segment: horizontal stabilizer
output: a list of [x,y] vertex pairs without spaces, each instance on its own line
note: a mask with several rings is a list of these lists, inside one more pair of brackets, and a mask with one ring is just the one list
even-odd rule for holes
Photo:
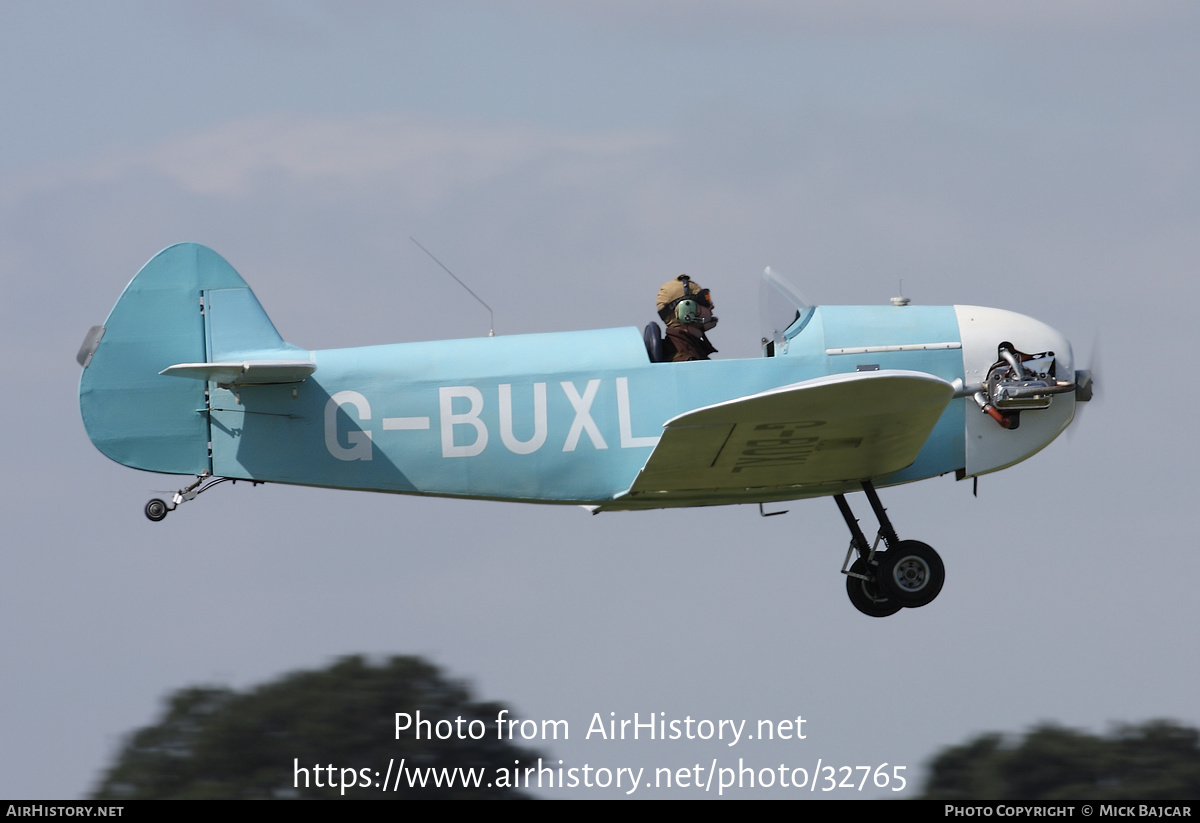
[[888,475],[913,463],[954,393],[951,383],[926,373],[895,370],[830,375],[694,410],[667,421],[661,439],[630,489],[600,509],[607,510],[669,505],[695,505],[695,500],[734,503],[796,496],[805,486],[827,494],[830,487]]
[[261,360],[255,361],[175,364],[161,371],[162,375],[184,377],[214,382],[223,388],[239,386],[300,383],[316,371],[316,364],[310,361],[286,360]]

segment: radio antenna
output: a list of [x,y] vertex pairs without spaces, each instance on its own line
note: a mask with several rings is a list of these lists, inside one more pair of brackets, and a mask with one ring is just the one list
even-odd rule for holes
[[489,306],[477,295],[459,278],[435,256],[411,235],[410,239],[461,286],[488,310],[489,314],[489,337],[494,337],[494,314]]

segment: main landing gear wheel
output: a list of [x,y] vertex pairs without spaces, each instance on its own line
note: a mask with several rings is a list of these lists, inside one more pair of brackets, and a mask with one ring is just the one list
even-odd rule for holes
[[145,515],[152,521],[157,522],[163,520],[169,511],[166,502],[158,498],[149,500],[144,509]]
[[[848,595],[851,602],[860,612],[873,617],[887,617],[901,610],[901,604],[880,594],[876,580],[865,580],[854,575],[868,575],[868,566],[861,556],[850,567],[846,582]],[[874,556],[881,560],[888,552],[879,552]]]
[[944,565],[936,551],[922,541],[904,540],[888,551],[875,555],[880,560],[876,578],[879,591],[889,600],[911,608],[923,606],[932,601],[941,590],[945,577]]
[[[940,593],[945,577],[944,566],[937,552],[925,543],[899,539],[870,480],[861,480],[861,486],[879,522],[878,535],[873,546],[868,543],[843,493],[833,495],[851,534],[851,543],[841,570],[848,575],[847,591],[852,604],[862,613],[876,617],[890,616],[903,608],[915,608],[929,604]],[[876,551],[881,541],[887,546],[885,551]],[[859,556],[846,568],[855,552]]]

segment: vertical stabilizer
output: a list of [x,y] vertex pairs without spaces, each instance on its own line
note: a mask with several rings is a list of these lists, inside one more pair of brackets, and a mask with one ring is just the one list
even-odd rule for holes
[[168,247],[149,261],[126,287],[103,326],[91,333],[79,358],[85,365],[80,384],[80,406],[84,425],[92,442],[109,458],[131,467],[163,473],[198,474],[210,469],[206,381],[173,378],[159,373],[173,364],[211,362],[212,342],[205,321],[205,294],[217,292],[220,304],[233,308],[232,317],[253,318],[251,328],[240,334],[230,333],[225,349],[280,347],[283,343],[242,277],[217,253],[199,244],[185,243]]

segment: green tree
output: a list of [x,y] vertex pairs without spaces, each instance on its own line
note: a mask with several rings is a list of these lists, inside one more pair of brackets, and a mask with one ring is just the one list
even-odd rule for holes
[[[394,657],[377,666],[358,656],[341,659],[325,670],[296,672],[245,693],[218,687],[185,688],[169,696],[162,721],[132,734],[95,792],[96,799],[337,797],[380,798],[514,798],[520,793],[497,783],[498,770],[536,764],[538,754],[497,738],[496,720],[502,704],[473,701],[465,685],[445,678],[436,666],[415,657]],[[403,758],[405,769],[484,769],[479,787],[429,785],[386,792],[373,785],[384,780],[390,761],[393,765],[393,780]],[[463,735],[417,740],[411,728],[397,736],[395,718],[397,712],[417,716],[432,723],[462,719]],[[475,719],[474,732],[487,728],[481,739],[470,739],[466,724]],[[342,791],[338,784],[349,780],[353,768],[355,787]],[[451,727],[442,724],[443,737]]]
[[1200,731],[1165,720],[1157,720],[1138,725],[1120,725],[1104,737],[1049,724],[1036,727],[1019,740],[1007,740],[996,732],[977,736],[963,745],[946,748],[933,759],[923,795],[924,799],[1008,799],[1043,800],[1200,799]]

